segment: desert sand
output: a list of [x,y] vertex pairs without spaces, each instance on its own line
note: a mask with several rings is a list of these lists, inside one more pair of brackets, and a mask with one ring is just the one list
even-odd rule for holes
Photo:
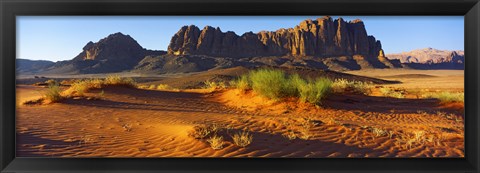
[[[454,106],[443,105],[434,99],[401,99],[377,96],[351,95],[332,94],[318,106],[299,102],[293,98],[278,103],[258,96],[252,92],[244,93],[235,89],[229,89],[210,91],[203,89],[168,91],[115,87],[104,88],[104,97],[98,100],[70,99],[47,105],[21,105],[24,101],[39,98],[45,88],[27,85],[17,85],[17,157],[41,156],[46,157],[362,157],[464,157],[464,147],[463,104]],[[463,91],[463,71],[435,71],[405,70],[401,73],[393,71],[355,71],[350,73],[354,74],[392,80],[400,80],[403,84],[387,84],[396,87]],[[220,124],[229,128],[219,133],[226,140],[223,149],[213,150],[204,139],[194,139],[187,134],[196,125],[206,123]],[[252,144],[243,148],[233,144],[231,134],[241,131],[249,131],[253,136]],[[294,133],[301,136],[306,123],[309,127],[305,138],[287,139],[285,134]],[[413,142],[403,138],[407,134],[425,138],[425,142]],[[388,135],[376,135],[376,129],[383,129]],[[97,95],[101,90],[95,90],[86,94]],[[179,80],[169,79],[173,83]]]

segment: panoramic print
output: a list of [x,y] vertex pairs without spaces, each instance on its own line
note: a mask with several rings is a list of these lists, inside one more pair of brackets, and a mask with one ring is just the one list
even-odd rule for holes
[[136,158],[207,157],[292,158],[456,158],[465,156],[464,137],[464,16],[215,16],[17,16],[16,93],[16,157],[101,157]]

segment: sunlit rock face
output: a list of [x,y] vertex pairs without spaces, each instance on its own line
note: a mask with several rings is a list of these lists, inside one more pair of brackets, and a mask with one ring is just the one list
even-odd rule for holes
[[258,33],[247,32],[242,35],[237,35],[233,32],[223,32],[218,28],[207,26],[201,30],[196,26],[192,25],[182,27],[171,39],[168,49],[168,54],[179,55],[185,55],[189,54],[232,57],[280,56],[290,55],[293,56],[313,56],[324,57],[361,55],[365,57],[374,58],[378,57],[381,49],[381,43],[372,36],[367,35],[364,23],[359,19],[347,22],[341,18],[334,20],[330,17],[324,17],[313,20],[305,20],[295,27],[286,29],[283,28],[276,31],[262,31]]

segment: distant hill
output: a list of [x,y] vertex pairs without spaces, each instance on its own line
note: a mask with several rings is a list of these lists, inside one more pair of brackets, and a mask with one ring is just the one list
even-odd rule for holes
[[18,59],[16,59],[16,60],[16,72],[19,73],[36,73],[41,71],[54,65],[55,63],[51,61],[39,60]]
[[403,63],[443,63],[449,62],[454,63],[463,63],[464,61],[464,51],[460,51],[458,50],[454,51],[444,50],[440,50],[432,48],[423,48],[425,49],[421,49],[413,50],[408,52],[404,52],[396,54],[387,54],[388,59],[398,59]]
[[455,51],[444,50],[440,50],[432,48],[426,48],[422,49],[419,49],[408,52],[404,52],[396,54],[387,54],[387,57],[392,60],[400,60],[404,67],[416,69],[464,69],[464,64],[465,60],[464,51],[457,50]]

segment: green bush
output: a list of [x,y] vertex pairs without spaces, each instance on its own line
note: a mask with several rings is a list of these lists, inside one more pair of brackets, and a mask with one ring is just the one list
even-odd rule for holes
[[302,84],[303,85],[298,85],[299,97],[302,102],[318,103],[329,93],[331,89],[332,83],[329,79],[323,78],[322,78],[317,79],[317,80]]
[[287,96],[288,91],[285,91],[288,89],[289,85],[288,80],[284,72],[279,70],[264,69],[260,69],[260,70],[253,71],[249,73],[249,77],[252,84],[252,89],[257,93],[271,99],[276,100],[277,100],[283,97]]
[[316,80],[306,80],[301,77],[297,74],[289,75],[280,70],[268,69],[261,69],[252,71],[246,75],[243,75],[239,78],[231,83],[235,87],[242,90],[246,90],[251,87],[255,92],[261,95],[270,99],[276,100],[287,97],[298,97],[303,102],[308,102],[316,104],[320,102],[331,90],[332,86],[332,82],[326,78],[320,78]]

